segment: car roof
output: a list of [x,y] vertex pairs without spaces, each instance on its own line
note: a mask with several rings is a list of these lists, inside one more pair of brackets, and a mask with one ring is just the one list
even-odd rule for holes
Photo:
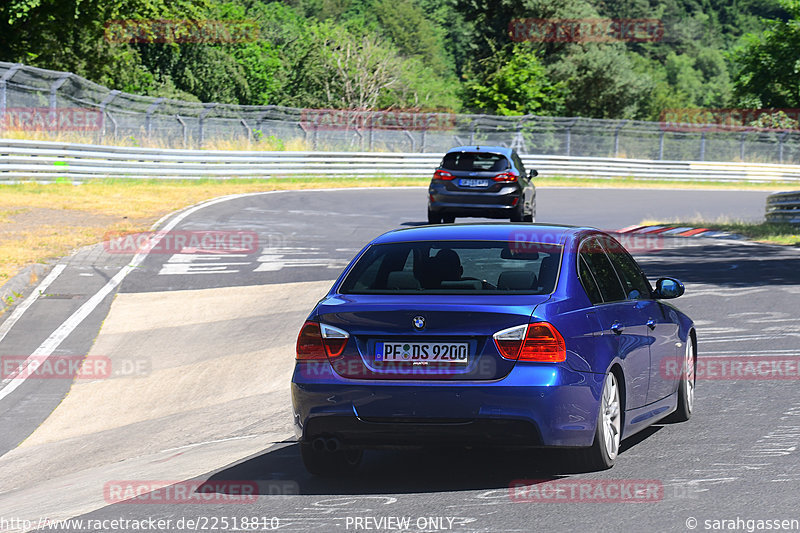
[[399,229],[388,232],[376,238],[372,243],[379,244],[398,242],[442,240],[478,240],[501,241],[516,241],[554,243],[564,243],[567,237],[587,231],[599,231],[594,228],[551,224],[537,224],[525,223],[521,224],[505,223],[467,223],[463,224],[455,224],[433,225]]
[[469,145],[467,146],[461,146],[449,149],[446,153],[461,152],[477,152],[500,153],[510,158],[513,149],[500,146],[482,145]]

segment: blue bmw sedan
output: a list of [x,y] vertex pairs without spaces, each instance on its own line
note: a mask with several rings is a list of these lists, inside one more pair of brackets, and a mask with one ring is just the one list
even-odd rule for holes
[[367,245],[353,260],[309,316],[298,335],[292,387],[294,422],[305,467],[315,475],[340,475],[358,467],[364,449],[443,446],[552,447],[570,448],[583,468],[601,469],[613,466],[622,440],[663,419],[686,421],[693,410],[696,360],[696,335],[692,320],[665,300],[681,296],[684,286],[673,278],[660,278],[653,288],[633,258],[614,238],[593,228],[545,225],[485,223],[419,227],[388,232]]

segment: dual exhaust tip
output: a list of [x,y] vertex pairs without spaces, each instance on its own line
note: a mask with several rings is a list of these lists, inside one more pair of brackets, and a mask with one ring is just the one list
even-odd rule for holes
[[335,438],[328,438],[316,437],[312,442],[312,449],[317,452],[321,452],[326,451],[331,453],[339,451],[341,448],[341,443],[339,439]]

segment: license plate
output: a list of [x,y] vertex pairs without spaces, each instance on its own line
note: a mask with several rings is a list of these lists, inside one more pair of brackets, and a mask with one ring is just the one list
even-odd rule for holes
[[485,179],[459,179],[459,185],[463,187],[487,187],[489,184],[489,180]]
[[375,350],[375,361],[424,362],[441,362],[467,364],[469,360],[469,343],[449,343],[433,342],[429,343],[419,342],[377,342]]

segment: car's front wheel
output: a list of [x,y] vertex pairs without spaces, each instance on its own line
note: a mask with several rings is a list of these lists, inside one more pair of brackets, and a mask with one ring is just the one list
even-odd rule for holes
[[313,475],[323,477],[333,477],[346,475],[356,470],[360,464],[363,456],[363,451],[359,450],[342,450],[330,451],[319,446],[315,446],[314,443],[301,442],[300,447],[302,459],[307,471]]
[[604,470],[613,466],[619,451],[621,436],[622,413],[620,389],[616,376],[613,372],[609,372],[605,377],[594,441],[592,446],[581,451],[582,466],[590,470]]

